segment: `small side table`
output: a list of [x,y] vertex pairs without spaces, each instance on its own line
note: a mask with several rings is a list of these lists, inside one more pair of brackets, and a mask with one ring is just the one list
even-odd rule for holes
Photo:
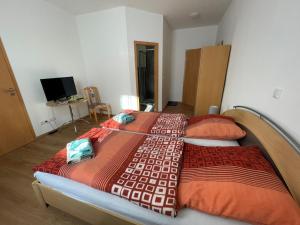
[[75,105],[77,108],[77,105],[84,103],[87,103],[87,99],[79,99],[77,100],[68,101],[62,102],[54,101],[50,101],[45,104],[50,107],[68,106],[69,108],[70,115],[71,119],[71,122],[64,123],[63,125],[70,123],[72,123],[74,128],[74,132],[77,133],[77,129],[75,121],[80,120],[84,121],[89,124],[89,122],[87,120],[80,118],[76,120],[74,120],[74,116],[72,108],[72,105]]

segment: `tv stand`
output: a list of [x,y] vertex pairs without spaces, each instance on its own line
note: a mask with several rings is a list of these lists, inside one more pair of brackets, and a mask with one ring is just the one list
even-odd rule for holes
[[78,98],[78,99],[62,101],[50,101],[46,103],[47,106],[52,107],[64,106],[68,106],[70,114],[71,120],[72,121],[63,124],[62,126],[69,123],[72,123],[74,128],[74,131],[77,135],[78,130],[77,129],[76,122],[77,120],[81,120],[89,124],[89,122],[87,120],[80,118],[76,120],[74,119],[73,108],[72,110],[72,105],[74,105],[76,106],[80,104],[88,102],[87,101],[87,99],[82,98]]

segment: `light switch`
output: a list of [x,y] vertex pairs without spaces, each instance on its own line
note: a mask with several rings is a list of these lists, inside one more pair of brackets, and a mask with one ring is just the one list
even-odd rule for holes
[[279,88],[275,88],[273,92],[273,98],[278,99],[280,99],[281,95],[282,95],[283,89]]

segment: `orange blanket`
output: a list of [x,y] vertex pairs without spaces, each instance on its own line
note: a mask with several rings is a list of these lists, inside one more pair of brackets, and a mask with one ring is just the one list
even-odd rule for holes
[[184,129],[187,123],[187,118],[182,114],[168,113],[146,112],[140,112],[134,111],[129,113],[135,117],[134,121],[127,124],[121,124],[113,120],[112,118],[100,124],[101,127],[129,131],[148,134],[164,135],[169,136],[176,137],[180,137],[184,135]]
[[60,151],[52,158],[33,168],[34,171],[46,172],[62,176],[88,185],[94,188],[117,195],[141,206],[166,215],[172,216],[176,216],[176,201],[177,185],[182,156],[183,142],[179,140],[169,137],[147,136],[138,134],[116,131],[100,128],[95,128],[78,138],[89,138],[93,144],[95,156],[93,159],[88,160],[75,164],[69,166],[66,162],[66,149]]
[[120,130],[130,131],[144,133],[150,133],[150,131],[160,114],[161,113],[151,112],[138,112],[134,111],[134,112],[129,113],[134,116],[135,120],[131,122],[128,124],[121,124],[113,120],[112,118],[100,124],[100,126],[107,128],[119,129]]
[[229,217],[255,224],[280,225],[293,225],[300,224],[300,210],[290,195],[281,181],[276,175],[270,164],[265,159],[258,148],[253,146],[247,147],[209,147],[197,146],[186,144],[184,150],[184,157],[179,186],[178,200],[181,207],[193,208],[202,211],[215,215]]

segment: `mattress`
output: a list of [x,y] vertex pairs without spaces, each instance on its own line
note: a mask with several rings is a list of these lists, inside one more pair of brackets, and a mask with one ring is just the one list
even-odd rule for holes
[[[37,172],[34,175],[39,182],[77,200],[91,204],[108,210],[113,211],[138,221],[144,224],[176,224],[180,225],[187,224],[211,225],[215,224],[222,225],[237,225],[248,224],[243,222],[221,217],[209,215],[192,209],[183,209],[179,211],[178,215],[174,218],[157,213],[147,209],[143,208],[117,196],[98,190],[84,184],[59,176],[47,173]],[[235,141],[220,141],[201,139],[184,138],[185,142],[198,145],[211,146],[236,146],[239,144]]]
[[191,209],[184,209],[180,210],[175,218],[163,215],[141,207],[117,196],[104,192],[98,190],[84,184],[59,176],[47,173],[37,172],[34,175],[39,182],[77,200],[94,205],[108,210],[113,211],[138,221],[143,224],[156,225],[162,224],[167,225],[171,224],[180,225],[189,224],[200,225],[243,225],[248,223],[235,220],[214,216]]

